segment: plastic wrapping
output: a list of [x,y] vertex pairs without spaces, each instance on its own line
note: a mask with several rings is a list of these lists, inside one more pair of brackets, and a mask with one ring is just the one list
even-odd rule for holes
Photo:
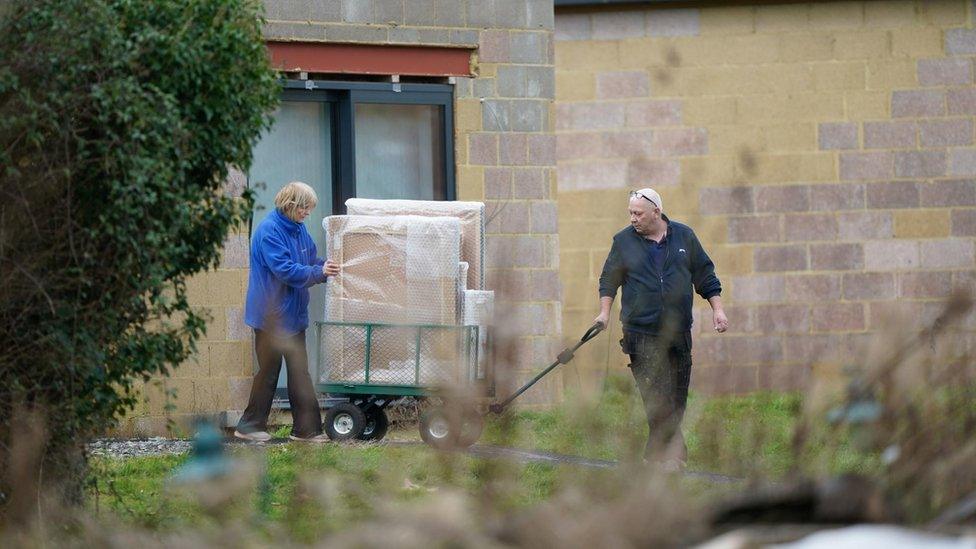
[[[326,317],[330,323],[351,323],[347,325],[326,325],[320,337],[320,352],[324,368],[320,369],[323,381],[365,384],[438,385],[459,381],[463,346],[462,332],[457,325],[461,316],[459,287],[460,221],[452,217],[390,216],[329,216],[323,221],[331,258],[341,265],[341,272],[326,283]],[[361,323],[376,324],[367,330]]]
[[341,273],[328,280],[326,317],[329,321],[450,325],[457,324],[460,310],[457,289],[459,270],[460,222],[454,217],[382,216],[328,216],[323,222],[329,245],[330,257],[341,265]]
[[384,217],[406,215],[416,215],[430,218],[453,217],[460,220],[461,240],[460,260],[468,263],[469,267],[466,288],[484,289],[485,243],[485,205],[480,202],[396,200],[384,200],[353,198],[346,201],[347,212],[351,215],[364,215]]
[[462,260],[459,264],[459,287],[462,292],[467,289],[467,280],[469,269],[469,264]]
[[492,323],[494,308],[493,309],[494,291],[466,290],[464,294],[463,304],[462,323],[466,326],[478,326],[479,339],[478,344],[478,363],[475,375],[476,379],[484,379],[488,353],[487,327]]
[[457,288],[458,310],[459,308],[458,322],[463,324],[463,306],[464,292],[466,291],[467,275],[469,268],[468,263],[463,261],[459,263],[459,271]]
[[493,314],[494,291],[472,290],[465,290],[464,297],[463,325],[473,325],[486,326],[491,323]]

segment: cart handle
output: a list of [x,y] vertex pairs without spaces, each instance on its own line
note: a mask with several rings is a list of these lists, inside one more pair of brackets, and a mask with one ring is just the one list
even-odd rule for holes
[[605,329],[605,325],[600,322],[595,322],[586,332],[582,337],[580,341],[581,344],[585,343],[598,335],[601,331]]
[[576,343],[573,347],[564,349],[553,363],[503,401],[499,403],[494,403],[489,406],[489,412],[497,414],[502,413],[507,406],[544,376],[561,364],[566,364],[574,358],[574,354],[577,349],[600,333],[606,327],[601,323],[597,322],[587,330],[578,343]]

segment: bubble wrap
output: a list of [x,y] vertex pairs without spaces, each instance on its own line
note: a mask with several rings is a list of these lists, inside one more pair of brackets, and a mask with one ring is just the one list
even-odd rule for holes
[[353,198],[346,201],[347,212],[351,215],[368,215],[385,217],[395,215],[414,215],[432,218],[451,217],[460,219],[461,241],[461,261],[467,262],[469,266],[466,288],[483,289],[485,276],[485,207],[483,203],[477,202],[400,200],[386,200]]
[[[326,286],[326,318],[332,322],[409,325],[457,325],[460,318],[459,281],[460,221],[454,217],[376,216],[329,216],[323,222],[331,258],[341,265],[341,273],[329,279]],[[370,339],[370,373],[365,372],[367,332],[363,326],[332,326],[320,342],[324,381],[400,385],[432,384],[458,378],[459,347],[457,334],[452,331],[429,329],[421,331],[418,350],[416,327],[374,326]]]
[[478,363],[476,373],[477,379],[483,379],[485,375],[485,367],[487,363],[488,349],[488,326],[492,323],[493,315],[494,291],[464,290],[462,322],[464,326],[479,326],[478,337]]
[[456,293],[458,301],[458,308],[459,310],[458,321],[463,324],[463,306],[464,293],[466,289],[467,275],[469,268],[467,262],[459,262],[459,269],[458,282],[456,288]]
[[322,224],[326,231],[330,257],[341,265],[341,273],[329,279],[327,286],[326,316],[330,321],[383,323],[452,325],[457,323],[459,315],[457,288],[459,271],[460,221],[452,217],[433,218],[416,216],[371,216],[349,215],[326,217]]

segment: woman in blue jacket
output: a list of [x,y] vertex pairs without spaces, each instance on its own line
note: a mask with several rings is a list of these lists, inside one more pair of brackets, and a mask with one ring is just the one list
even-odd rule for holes
[[291,181],[275,195],[275,209],[258,225],[251,238],[250,271],[245,309],[245,323],[254,329],[256,354],[259,369],[253,380],[249,401],[235,432],[235,437],[262,442],[271,440],[267,425],[283,357],[287,367],[288,393],[293,419],[291,439],[312,442],[325,442],[329,439],[322,432],[322,423],[318,401],[309,373],[305,336],[308,320],[309,287],[339,273],[339,265],[318,258],[316,247],[303,222],[317,204],[317,197],[313,189],[305,183]]

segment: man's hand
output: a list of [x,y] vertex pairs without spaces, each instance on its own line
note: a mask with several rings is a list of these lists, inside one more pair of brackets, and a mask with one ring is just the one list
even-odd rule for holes
[[713,325],[715,330],[720,333],[724,333],[729,327],[729,322],[727,317],[722,309],[717,309],[713,311]]
[[594,320],[595,323],[600,323],[605,330],[609,324],[610,313],[613,300],[613,297],[601,296],[600,299],[600,313]]
[[322,271],[325,275],[330,277],[338,275],[340,272],[340,266],[336,263],[330,260],[329,260],[324,263]]
[[717,332],[722,333],[726,331],[729,326],[729,322],[723,308],[720,295],[715,295],[707,299],[713,311],[713,327]]
[[609,318],[609,312],[602,312],[594,319],[594,323],[598,323],[602,325],[605,330],[608,326]]

